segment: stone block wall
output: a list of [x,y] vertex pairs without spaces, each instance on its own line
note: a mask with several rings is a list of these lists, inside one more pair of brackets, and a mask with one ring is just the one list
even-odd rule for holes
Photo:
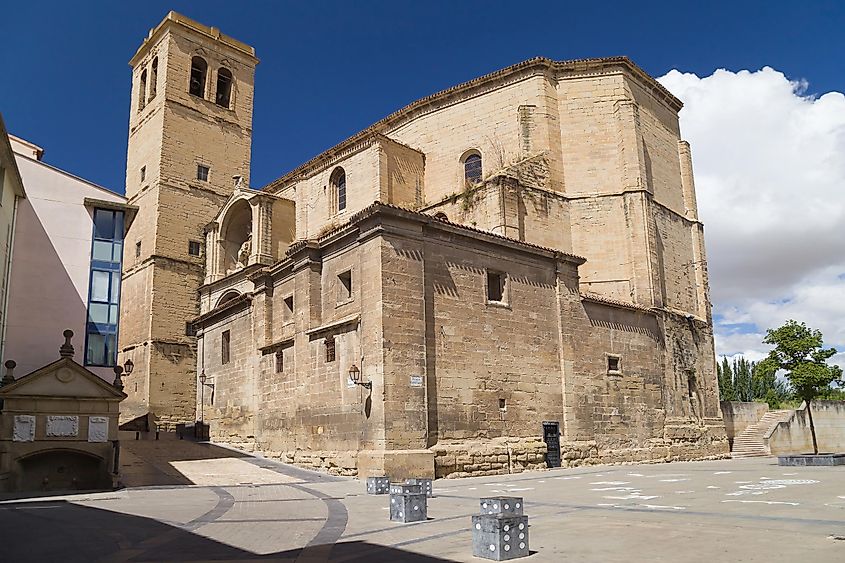
[[[712,393],[712,335],[671,314],[659,314],[637,306],[584,299],[578,292],[577,266],[581,260],[437,221],[420,214],[375,205],[356,217],[352,228],[327,235],[323,243],[295,246],[290,260],[260,274],[273,281],[257,283],[251,306],[221,312],[205,324],[203,340],[215,350],[218,331],[231,327],[252,340],[232,347],[233,368],[204,361],[218,388],[211,420],[213,439],[255,449],[273,457],[341,474],[417,471],[427,462],[436,477],[507,473],[544,467],[545,444],[540,440],[543,420],[559,420],[563,430],[562,454],[565,465],[722,457],[728,452],[723,423],[711,413]],[[487,270],[506,275],[504,300],[490,303],[487,293]],[[352,270],[353,300],[337,302],[337,273]],[[373,382],[373,392],[347,383],[347,369],[356,362],[365,381]],[[284,296],[294,296],[294,318],[283,317]],[[335,361],[326,361],[326,338],[334,338]],[[618,359],[619,370],[609,370],[608,356]],[[256,345],[266,340],[265,323],[270,324],[270,345]],[[284,367],[276,370],[278,350]]]
[[[121,321],[119,364],[132,355],[137,368],[128,384],[127,414],[153,411],[162,429],[171,429],[176,423],[192,421],[195,413],[197,355],[195,338],[187,334],[186,323],[199,314],[197,291],[203,280],[203,256],[189,255],[189,241],[204,243],[204,228],[234,189],[233,176],[242,176],[248,186],[251,143],[254,69],[257,62],[251,48],[203,25],[171,12],[143,43],[131,62],[134,71],[130,111],[126,193],[130,203],[140,208],[126,235]],[[193,56],[201,56],[208,64],[203,97],[190,94],[188,88]],[[232,93],[229,108],[214,103],[218,76],[223,66],[233,73]],[[208,180],[197,179],[197,165],[209,167]],[[146,70],[148,83],[143,105],[140,76]],[[154,58],[158,62],[154,97],[152,65]],[[140,255],[136,256],[137,242],[141,242]],[[142,181],[140,169],[146,170]]]
[[[845,401],[813,401],[811,407],[818,448],[820,453],[845,453]],[[788,421],[779,423],[767,440],[770,451],[774,455],[813,453],[813,446],[806,406],[803,404]]]
[[720,408],[725,425],[726,435],[732,444],[734,438],[740,434],[750,425],[755,424],[770,410],[766,403],[752,402],[728,401],[720,401]]

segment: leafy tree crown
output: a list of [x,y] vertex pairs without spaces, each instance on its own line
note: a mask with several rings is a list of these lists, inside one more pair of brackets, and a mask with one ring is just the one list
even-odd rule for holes
[[837,353],[836,348],[823,348],[823,337],[821,331],[809,328],[804,324],[790,319],[782,327],[768,330],[764,343],[776,346],[760,364],[760,370],[772,374],[778,370],[783,370],[797,396],[808,402],[819,395],[831,389],[831,385],[842,386],[842,369],[835,365],[828,365],[826,361]]

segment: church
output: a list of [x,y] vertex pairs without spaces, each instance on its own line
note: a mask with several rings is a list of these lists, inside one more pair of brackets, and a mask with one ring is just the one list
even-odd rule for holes
[[249,182],[254,76],[257,60],[253,47],[171,11],[133,55],[126,185],[128,204],[138,209],[124,240],[119,363],[131,358],[136,370],[125,381],[124,420],[152,413],[163,430],[194,419],[208,423],[212,440],[337,474],[444,477],[508,473],[547,466],[545,435],[559,437],[562,466],[630,461],[703,459],[726,456],[728,444],[719,407],[703,228],[697,214],[690,147],[679,135],[679,100],[626,57],[562,61],[534,58],[417,100],[264,186]]

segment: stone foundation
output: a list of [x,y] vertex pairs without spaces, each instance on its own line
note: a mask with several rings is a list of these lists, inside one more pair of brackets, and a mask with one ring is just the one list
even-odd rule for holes
[[[641,446],[629,447],[618,445],[600,444],[595,440],[561,441],[561,467],[566,468],[587,465],[605,465],[629,463],[687,461],[730,458],[728,442],[720,419],[705,419],[702,424],[694,423],[687,419],[668,419],[664,432],[664,437],[649,440]],[[545,456],[547,449],[546,445],[541,439],[533,437],[521,438],[503,438],[484,440],[441,442],[431,448],[435,455],[435,477],[440,478],[451,478],[518,473],[529,470],[546,470]]]
[[[503,437],[484,439],[441,441],[427,450],[308,451],[304,450],[276,451],[265,448],[251,436],[240,437],[234,432],[222,433],[218,431],[211,435],[215,442],[290,464],[335,475],[364,477],[373,476],[387,476],[394,480],[402,480],[409,477],[436,478],[455,478],[518,473],[526,471],[546,469],[547,444],[537,437]],[[593,440],[561,441],[561,467],[566,468],[593,465],[610,465],[630,463],[655,463],[723,459],[730,457],[729,443],[720,419],[704,419],[701,423],[690,419],[667,419],[663,438],[653,438],[638,446],[603,443]]]
[[538,470],[546,468],[545,455],[547,449],[545,443],[538,438],[502,437],[484,440],[441,441],[430,449],[434,452],[434,469],[436,478],[449,478],[516,473],[528,470]]

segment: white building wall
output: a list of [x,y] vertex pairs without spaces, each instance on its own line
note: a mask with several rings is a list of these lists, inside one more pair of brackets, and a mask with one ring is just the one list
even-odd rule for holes
[[[68,328],[74,331],[75,360],[82,365],[84,354],[93,229],[93,209],[84,206],[85,197],[124,204],[125,198],[25,155],[16,153],[16,159],[27,195],[19,204],[12,261],[5,358],[17,361],[16,376],[22,376],[58,358],[58,349],[62,342],[62,331]],[[110,368],[91,367],[92,371],[110,382],[114,376]]]

